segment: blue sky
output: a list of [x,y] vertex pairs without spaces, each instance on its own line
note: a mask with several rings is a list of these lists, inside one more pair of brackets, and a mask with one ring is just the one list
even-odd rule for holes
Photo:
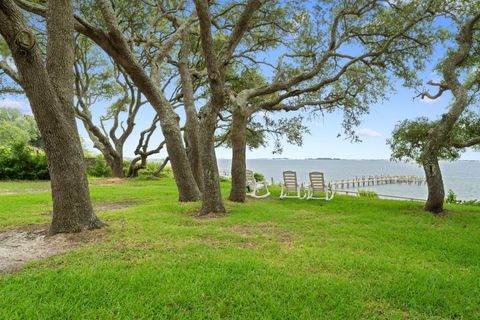
[[[394,127],[397,122],[404,119],[411,119],[421,116],[427,116],[431,118],[436,118],[444,111],[448,104],[448,99],[443,97],[436,101],[422,101],[418,98],[414,100],[415,91],[400,87],[397,93],[392,95],[388,101],[371,107],[370,113],[362,118],[362,122],[357,132],[363,142],[353,143],[344,137],[337,138],[337,134],[342,132],[341,123],[343,115],[339,112],[320,117],[308,123],[312,134],[305,137],[303,147],[285,145],[282,157],[295,158],[332,157],[351,159],[388,159],[391,151],[384,141],[389,138]],[[256,150],[248,153],[248,158],[265,157],[272,157],[270,147],[262,150]],[[473,152],[466,152],[463,159],[480,159],[480,154]],[[219,157],[229,158],[228,150],[218,150]]]

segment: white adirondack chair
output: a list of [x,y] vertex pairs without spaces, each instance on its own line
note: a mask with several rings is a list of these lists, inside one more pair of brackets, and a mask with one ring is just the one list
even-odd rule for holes
[[[269,196],[270,194],[266,181],[256,181],[253,171],[247,169],[246,174],[246,181],[247,185],[246,188],[250,188],[250,192],[246,192],[246,195],[259,199],[260,198],[265,198]],[[259,194],[259,193],[263,188],[266,192],[263,194]]]
[[[322,172],[310,172],[309,177],[310,183],[306,187],[307,192],[306,195],[306,199],[326,200],[328,201],[333,199],[334,195],[331,185],[327,185],[325,182],[324,175]],[[320,196],[315,196],[316,193],[324,193]]]
[[283,183],[281,189],[280,199],[289,198],[293,198],[302,199],[301,192],[301,187],[298,183],[297,176],[295,171],[284,171],[283,174]]

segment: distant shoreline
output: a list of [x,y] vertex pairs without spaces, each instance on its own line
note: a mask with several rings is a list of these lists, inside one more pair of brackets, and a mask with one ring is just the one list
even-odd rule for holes
[[[317,158],[248,158],[247,161],[252,160],[277,160],[275,161],[281,160],[304,161],[361,161],[382,161],[395,162],[388,159],[352,159],[336,158],[321,157]],[[480,160],[464,159],[459,159],[452,162],[480,162]],[[163,161],[165,158],[150,158],[149,160],[154,162],[157,161]],[[231,161],[231,158],[217,158],[217,160],[224,160]],[[134,157],[125,157],[125,160],[132,160]],[[448,161],[439,161],[442,162],[450,162]]]

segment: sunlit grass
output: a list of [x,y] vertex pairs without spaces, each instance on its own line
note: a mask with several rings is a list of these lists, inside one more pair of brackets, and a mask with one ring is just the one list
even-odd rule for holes
[[[120,184],[90,186],[94,204],[129,202],[130,207],[124,209],[99,212],[100,217],[109,224],[102,241],[59,256],[31,263],[20,273],[0,276],[0,319],[216,319],[220,318],[247,319],[480,319],[480,208],[471,206],[450,206],[447,217],[437,218],[423,212],[420,203],[336,196],[333,201],[277,200],[278,190],[273,188],[273,196],[265,200],[249,200],[246,205],[227,203],[229,216],[217,219],[199,219],[191,216],[199,207],[199,203],[179,204],[173,180],[166,179],[159,181],[136,181]],[[49,216],[41,213],[51,210],[50,193],[0,195],[0,228],[49,221]],[[229,184],[224,184],[225,196]]]

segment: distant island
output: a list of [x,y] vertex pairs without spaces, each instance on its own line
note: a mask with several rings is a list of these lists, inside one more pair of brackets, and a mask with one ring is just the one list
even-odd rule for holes
[[[315,158],[297,159],[292,159],[284,157],[278,157],[270,159],[273,160],[341,160],[340,158],[336,158],[322,157]],[[262,159],[263,160],[271,160],[267,159]],[[260,159],[256,159],[256,160],[260,160]]]

